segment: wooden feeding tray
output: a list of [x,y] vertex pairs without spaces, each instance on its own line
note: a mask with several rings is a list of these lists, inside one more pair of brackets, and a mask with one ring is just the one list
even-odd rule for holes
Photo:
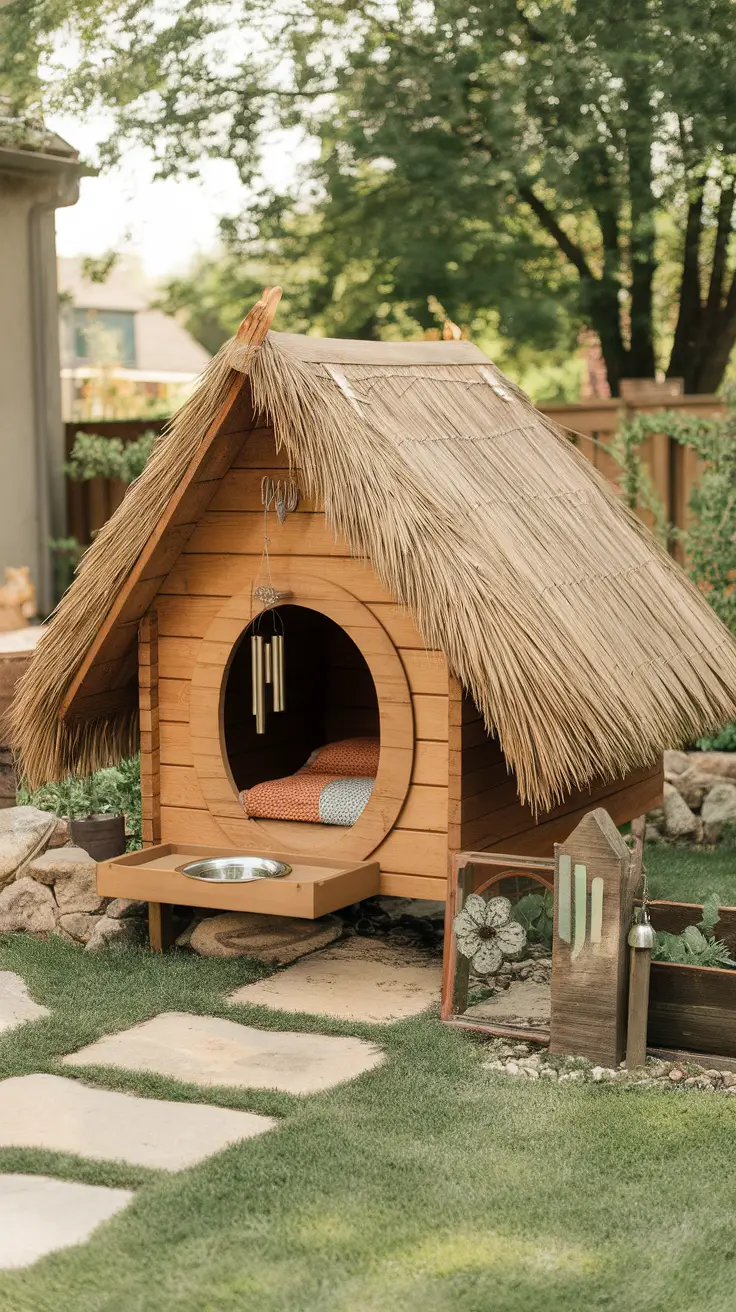
[[189,862],[208,858],[257,855],[261,852],[173,843],[163,843],[99,863],[97,869],[97,889],[101,896],[126,898],[162,904],[193,906],[313,919],[379,893],[379,862],[347,862],[321,857],[268,852],[268,856],[291,865],[291,873],[283,877],[243,883],[210,883],[188,877],[176,869]]

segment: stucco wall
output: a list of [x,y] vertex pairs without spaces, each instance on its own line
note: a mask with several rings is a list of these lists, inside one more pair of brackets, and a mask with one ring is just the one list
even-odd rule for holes
[[[61,468],[64,458],[60,398],[58,338],[58,303],[55,262],[54,207],[63,203],[57,178],[37,174],[31,177],[0,171],[0,583],[5,566],[29,565],[43,610],[52,602],[48,538],[64,532],[63,478]],[[41,274],[33,281],[31,267],[32,259]]]
[[29,565],[35,582],[39,574],[39,534],[36,480],[35,434],[29,251],[29,211],[38,195],[38,186],[32,188],[23,180],[0,175],[0,327],[0,574],[6,565]]

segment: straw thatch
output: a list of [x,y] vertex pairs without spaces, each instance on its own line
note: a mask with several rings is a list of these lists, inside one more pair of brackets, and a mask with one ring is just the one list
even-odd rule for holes
[[261,348],[246,350],[232,344],[212,365],[210,375],[162,440],[144,474],[90,549],[23,682],[13,713],[13,741],[24,769],[33,780],[109,761],[131,742],[131,726],[121,716],[105,729],[94,719],[66,725],[57,718],[61,698],[163,510],[237,369],[248,375],[254,408],[271,422],[307,492],[323,501],[327,518],[359,557],[369,558],[385,587],[409,609],[428,647],[444,649],[450,667],[473,696],[516,774],[521,798],[545,809],[594,779],[618,777],[654,761],[664,748],[679,744],[736,715],[736,644],[691,583],[584,457],[469,343],[407,344],[341,343],[271,334]]

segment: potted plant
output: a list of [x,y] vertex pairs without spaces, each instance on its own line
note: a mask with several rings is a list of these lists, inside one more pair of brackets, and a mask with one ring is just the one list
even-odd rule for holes
[[59,782],[46,784],[32,793],[20,789],[18,802],[37,806],[69,821],[71,838],[75,844],[82,848],[97,862],[123,854],[128,843],[133,849],[141,846],[140,766],[138,757],[120,762],[120,766],[107,768],[86,777],[72,776]]
[[118,800],[106,785],[106,781],[100,777],[107,772],[99,772],[85,780],[84,797],[79,799],[79,804],[75,814],[70,814],[70,834],[74,843],[85,851],[96,861],[106,860],[124,853],[126,845],[125,817]]

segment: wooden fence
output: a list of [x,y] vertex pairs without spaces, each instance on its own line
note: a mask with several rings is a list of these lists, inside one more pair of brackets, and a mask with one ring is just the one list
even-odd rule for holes
[[[636,400],[610,399],[571,405],[552,405],[540,407],[547,415],[569,431],[582,453],[618,488],[621,471],[616,461],[606,450],[622,420],[639,413],[655,413],[664,409],[671,409],[696,417],[709,417],[723,413],[722,399],[711,395],[668,395],[660,393],[647,400],[640,396]],[[697,457],[693,451],[663,434],[647,437],[640,451],[654,490],[668,520],[678,528],[686,527],[688,501],[699,474]],[[68,533],[85,546],[121,501],[126,487],[117,480],[99,478],[83,483],[67,481]],[[132,441],[149,431],[160,432],[165,420],[120,420],[66,424],[66,446],[69,455],[77,432],[82,431]],[[642,519],[652,519],[646,512],[642,512]]]
[[[721,398],[713,395],[660,395],[648,400],[609,399],[572,405],[552,405],[540,407],[547,415],[569,431],[582,453],[619,489],[621,473],[620,466],[607,450],[621,422],[639,414],[654,414],[666,409],[695,418],[707,418],[723,414],[724,406]],[[664,434],[652,434],[642,443],[640,454],[656,497],[662,507],[666,520],[678,529],[685,529],[688,521],[688,505],[692,491],[699,478],[699,461],[694,451]],[[642,519],[651,525],[652,517],[648,511],[640,511]]]

